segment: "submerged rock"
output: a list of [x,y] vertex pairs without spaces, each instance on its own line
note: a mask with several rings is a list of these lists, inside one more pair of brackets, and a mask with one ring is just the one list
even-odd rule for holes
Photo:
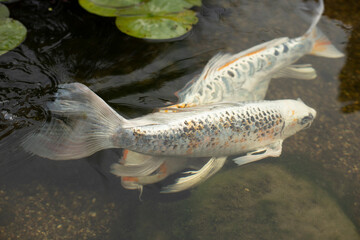
[[146,203],[140,211],[139,220],[138,236],[141,237],[140,232],[144,232],[148,236],[157,237],[161,235],[161,239],[305,239],[360,239],[355,227],[336,202],[329,194],[317,186],[303,178],[291,176],[283,167],[269,164],[252,164],[244,167],[224,171],[194,190],[191,197],[179,203],[178,208],[174,208],[173,203]]
[[238,169],[233,169],[220,174],[207,184],[205,184],[196,191],[191,201],[194,210],[192,224],[196,230],[194,233],[196,237],[208,239],[217,239],[221,236],[226,239],[276,239],[360,239],[355,227],[334,200],[323,190],[306,180],[291,175],[281,167],[268,164],[254,164]]

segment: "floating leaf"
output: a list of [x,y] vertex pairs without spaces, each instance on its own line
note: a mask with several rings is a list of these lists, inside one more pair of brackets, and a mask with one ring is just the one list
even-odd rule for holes
[[114,17],[118,16],[118,11],[119,9],[131,7],[141,3],[142,0],[79,0],[79,4],[86,10],[91,13],[101,16],[108,17]]
[[4,5],[0,3],[0,19],[3,18],[8,18],[10,14],[8,8]]
[[186,33],[191,30],[193,24],[196,24],[198,20],[195,12],[185,9],[192,6],[189,2],[182,0],[152,0],[132,8],[124,9],[118,12],[122,15],[116,18],[116,24],[119,29],[128,35],[139,38],[156,39],[168,39],[178,37]]
[[196,16],[196,13],[188,9],[195,5],[200,6],[201,4],[201,0],[79,0],[79,4],[85,9],[90,12],[101,16],[112,17],[116,17],[116,24],[118,29],[131,36],[140,38],[157,39],[166,39],[178,37],[191,30],[193,24],[196,24],[198,20]]
[[23,24],[16,20],[14,20],[10,18],[1,18],[0,21],[0,55],[5,53],[10,50],[16,47],[25,39],[27,30]]
[[139,38],[156,39],[168,39],[178,37],[186,33],[191,30],[193,24],[196,24],[198,20],[195,12],[188,10],[179,13],[159,15],[136,16],[118,17],[116,20],[116,24],[119,29],[123,32],[131,36]]
[[146,0],[88,0],[90,1],[96,5],[98,6],[107,7],[117,8],[133,6],[145,1]]
[[194,5],[188,2],[192,0],[150,0],[137,5],[136,5],[132,7],[120,9],[119,14],[122,15],[136,14],[141,15],[153,14],[170,13],[180,12],[190,8]]
[[189,3],[193,6],[201,6],[201,0],[184,0]]
[[117,15],[118,10],[115,8],[110,7],[106,7],[100,6],[94,3],[90,0],[79,0],[79,3],[81,7],[82,7],[89,12],[100,16],[109,17],[116,17]]

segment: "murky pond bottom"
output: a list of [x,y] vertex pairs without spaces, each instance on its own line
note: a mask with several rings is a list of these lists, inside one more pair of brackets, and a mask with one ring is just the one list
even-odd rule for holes
[[100,18],[83,11],[75,1],[37,1],[33,0],[8,4],[13,17],[22,21],[29,31],[26,41],[16,49],[0,57],[0,239],[239,239],[359,239],[360,221],[360,152],[359,74],[358,50],[360,46],[359,23],[356,11],[360,6],[357,1],[325,1],[326,12],[319,26],[337,47],[347,55],[342,59],[330,59],[308,56],[301,59],[300,63],[311,63],[319,76],[314,80],[276,79],[271,82],[266,99],[300,98],[308,105],[317,110],[317,117],[311,127],[284,141],[283,152],[279,158],[271,158],[240,167],[228,161],[222,171],[206,182],[192,190],[176,194],[159,194],[160,184],[146,186],[140,200],[138,191],[123,190],[119,179],[109,173],[109,166],[121,156],[121,150],[113,149],[99,152],[88,158],[72,161],[52,161],[29,155],[19,148],[19,142],[26,133],[39,126],[47,117],[45,102],[52,98],[58,84],[66,82],[80,82],[86,84],[121,114],[128,117],[140,116],[177,99],[173,93],[185,85],[195,74],[199,73],[208,60],[218,51],[237,52],[271,39],[284,36],[295,37],[303,33],[308,26],[293,10],[300,1],[205,1],[199,11],[199,22],[191,33],[182,40],[164,43],[134,39],[119,32],[115,27],[112,19]]

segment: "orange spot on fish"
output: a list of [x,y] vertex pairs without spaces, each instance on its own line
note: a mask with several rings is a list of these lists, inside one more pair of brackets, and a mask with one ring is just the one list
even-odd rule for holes
[[191,153],[192,155],[193,150],[194,149],[190,148],[186,151],[186,154],[190,155]]
[[133,182],[137,182],[140,180],[136,177],[125,176],[121,177],[122,179],[122,181]]
[[121,159],[126,160],[127,156],[129,152],[129,150],[125,149],[124,148],[123,154],[123,158]]
[[266,47],[264,47],[258,50],[256,50],[243,56],[244,57],[253,55],[262,51],[266,49]]
[[266,49],[266,47],[264,47],[262,48],[246,54],[229,62],[218,68],[218,72],[219,71],[224,68],[237,61],[238,59],[249,56],[256,54]]
[[160,174],[159,173],[158,178],[161,178],[165,176],[167,171],[167,168],[165,163],[164,163],[160,166],[159,170]]
[[206,78],[208,74],[210,69],[208,69],[203,79],[207,79]]
[[182,104],[177,104],[173,105],[163,108],[162,108],[157,111],[161,112],[170,113],[177,112],[179,111],[175,109],[186,108],[197,106],[195,105],[197,104],[189,103],[184,103]]

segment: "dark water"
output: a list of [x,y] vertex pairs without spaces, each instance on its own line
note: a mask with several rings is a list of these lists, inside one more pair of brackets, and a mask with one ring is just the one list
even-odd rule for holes
[[177,99],[173,94],[201,70],[208,60],[219,51],[235,53],[265,41],[284,36],[295,37],[301,35],[309,26],[297,15],[295,10],[300,1],[257,1],[241,0],[205,1],[199,11],[199,22],[190,34],[176,41],[167,42],[147,41],[132,38],[117,31],[113,19],[91,15],[79,7],[76,1],[17,1],[8,5],[12,17],[21,21],[29,29],[26,41],[14,50],[0,57],[0,239],[359,239],[360,221],[360,127],[360,1],[325,1],[326,10],[319,26],[337,47],[347,55],[342,59],[330,59],[308,56],[301,59],[300,63],[312,63],[319,76],[313,81],[286,79],[273,79],[266,99],[300,98],[318,111],[317,118],[312,126],[285,141],[281,157],[239,167],[230,162],[216,176],[193,190],[169,195],[159,194],[160,183],[145,187],[141,202],[138,191],[123,190],[119,179],[109,173],[109,165],[118,160],[122,150],[108,150],[99,152],[88,158],[72,161],[52,161],[29,155],[21,150],[18,143],[26,133],[39,126],[48,117],[44,104],[53,97],[59,83],[80,82],[88,86],[120,113],[127,117],[140,116]]

